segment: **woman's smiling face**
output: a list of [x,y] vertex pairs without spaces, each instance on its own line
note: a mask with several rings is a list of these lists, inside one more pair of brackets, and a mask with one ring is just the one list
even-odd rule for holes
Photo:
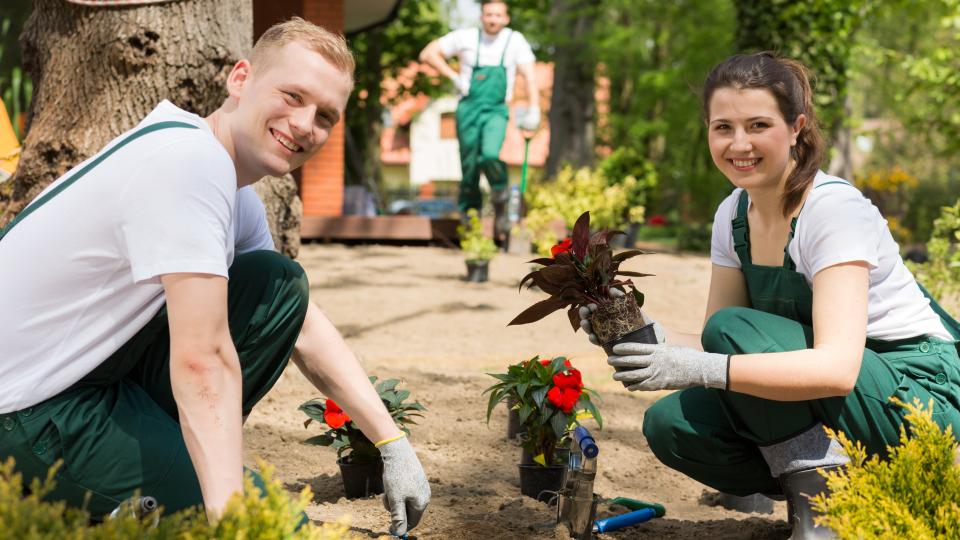
[[792,125],[787,124],[773,94],[766,89],[721,87],[717,89],[709,99],[708,140],[712,159],[721,172],[737,187],[748,188],[771,188],[781,184],[786,180],[792,160],[789,149],[796,144],[798,134],[807,120],[802,114]]

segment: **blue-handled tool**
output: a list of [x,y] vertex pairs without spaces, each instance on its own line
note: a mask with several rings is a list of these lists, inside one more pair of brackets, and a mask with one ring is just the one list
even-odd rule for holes
[[573,435],[584,457],[589,458],[595,458],[599,453],[599,449],[594,439],[586,428],[579,426],[573,430]]
[[593,530],[594,533],[602,533],[609,532],[648,521],[657,516],[657,512],[651,508],[645,508],[624,514],[598,520],[594,523]]

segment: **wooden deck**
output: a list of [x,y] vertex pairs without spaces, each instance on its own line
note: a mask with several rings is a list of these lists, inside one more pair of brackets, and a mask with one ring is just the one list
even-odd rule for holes
[[460,220],[450,218],[434,219],[424,216],[404,215],[370,217],[355,216],[304,217],[301,223],[301,237],[305,240],[340,241],[375,241],[379,240],[392,241],[435,242],[456,244],[458,237],[456,230]]

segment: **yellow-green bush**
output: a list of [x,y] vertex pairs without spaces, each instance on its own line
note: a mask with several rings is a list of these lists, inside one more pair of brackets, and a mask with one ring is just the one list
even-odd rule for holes
[[941,304],[949,312],[955,316],[960,315],[960,199],[952,206],[942,207],[940,216],[934,221],[934,230],[927,244],[929,262],[921,264],[910,264],[911,269],[919,280]]
[[249,476],[245,480],[245,493],[236,495],[230,500],[222,518],[211,523],[200,509],[192,509],[161,517],[156,527],[141,522],[131,516],[123,516],[97,524],[89,524],[89,514],[82,510],[68,507],[63,502],[47,502],[42,498],[54,488],[54,476],[59,464],[52,467],[45,481],[33,479],[28,495],[24,495],[22,476],[14,471],[14,461],[10,459],[0,466],[0,539],[35,540],[108,540],[131,539],[160,540],[282,540],[353,540],[361,538],[351,534],[346,523],[326,524],[319,527],[309,524],[297,529],[302,513],[312,496],[308,486],[294,498],[285,492],[279,481],[272,479],[273,468],[262,461],[260,466],[266,492],[263,497]]
[[829,473],[826,478],[831,495],[820,494],[813,499],[814,506],[825,515],[816,521],[834,530],[841,539],[901,538],[915,540],[960,538],[960,467],[954,463],[957,443],[949,426],[944,432],[932,419],[933,404],[924,409],[917,398],[912,405],[893,400],[907,409],[906,426],[901,428],[900,445],[890,448],[888,459],[882,460],[877,456],[868,457],[862,443],[849,441],[843,434],[830,431],[830,435],[838,440],[852,461],[845,470]]
[[[551,247],[560,240],[551,225],[556,220],[562,220],[568,229],[572,228],[578,217],[589,210],[591,224],[595,229],[608,228],[620,228],[628,222],[642,222],[644,217],[644,206],[630,203],[642,181],[630,175],[613,183],[600,171],[587,168],[575,169],[568,166],[560,171],[554,180],[536,182],[527,193],[527,212],[525,223],[533,238],[533,243],[540,254],[549,255]],[[644,183],[655,177],[651,168],[649,177],[643,178]]]

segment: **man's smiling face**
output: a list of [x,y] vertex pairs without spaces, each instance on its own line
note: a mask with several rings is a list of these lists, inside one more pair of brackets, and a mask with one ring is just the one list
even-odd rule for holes
[[353,83],[350,74],[340,71],[317,52],[298,42],[290,42],[265,57],[264,65],[253,66],[236,92],[238,121],[233,126],[232,135],[239,175],[254,182],[264,175],[280,176],[300,167],[325,144],[334,125],[342,119]]

